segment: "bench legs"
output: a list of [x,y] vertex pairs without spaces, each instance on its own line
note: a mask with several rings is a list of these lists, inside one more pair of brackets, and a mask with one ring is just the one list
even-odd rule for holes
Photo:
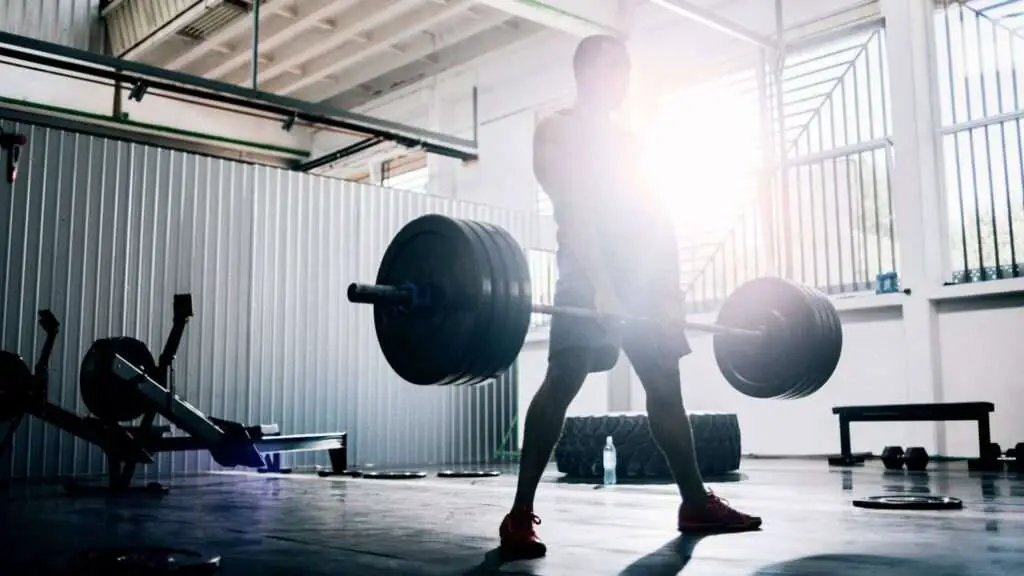
[[[977,417],[979,452],[979,458],[968,460],[970,470],[986,471],[998,467],[998,454],[993,454],[991,446],[990,420],[988,414],[984,414]],[[840,448],[840,455],[828,457],[830,465],[841,466],[848,466],[862,463],[865,459],[860,455],[854,455],[851,448],[850,429],[850,422],[849,418],[841,414],[839,418]]]
[[985,414],[977,419],[979,448],[979,457],[975,459],[968,459],[968,469],[977,472],[998,472],[1002,470],[1003,465],[999,458],[1001,455],[999,449],[991,443],[989,415]]
[[990,432],[989,415],[985,414],[979,418],[977,422],[978,428],[979,452],[979,456],[983,459],[988,452],[991,441]]
[[840,448],[840,454],[835,456],[828,456],[829,465],[836,466],[855,466],[863,463],[865,459],[866,454],[859,454],[855,455],[852,453],[850,435],[850,421],[848,417],[841,414],[839,418]]
[[846,416],[842,415],[839,418],[840,446],[840,455],[845,458],[849,458],[851,455],[850,424],[849,420]]

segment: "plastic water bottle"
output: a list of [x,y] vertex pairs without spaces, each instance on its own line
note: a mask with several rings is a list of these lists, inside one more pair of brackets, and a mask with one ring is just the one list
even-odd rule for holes
[[612,485],[616,484],[616,475],[617,459],[616,450],[614,445],[612,436],[606,436],[606,443],[603,452],[604,485]]

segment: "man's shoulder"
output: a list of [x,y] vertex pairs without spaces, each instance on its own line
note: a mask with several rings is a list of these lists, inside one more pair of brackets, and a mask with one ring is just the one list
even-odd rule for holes
[[569,125],[573,118],[573,113],[571,109],[564,109],[555,112],[544,117],[537,123],[536,130],[539,133],[547,133],[556,130],[562,129]]

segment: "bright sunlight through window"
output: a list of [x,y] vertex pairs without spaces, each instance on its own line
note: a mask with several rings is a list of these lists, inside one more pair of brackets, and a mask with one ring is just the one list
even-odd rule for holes
[[643,170],[650,184],[661,196],[674,214],[680,234],[686,236],[716,234],[728,229],[757,192],[757,171],[760,166],[760,117],[758,103],[749,74],[703,85],[663,97],[654,112],[643,119],[642,112],[632,111],[633,124],[644,143]]

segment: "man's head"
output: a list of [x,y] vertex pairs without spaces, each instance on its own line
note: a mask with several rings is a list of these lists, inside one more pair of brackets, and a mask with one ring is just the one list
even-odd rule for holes
[[628,91],[631,65],[629,55],[624,43],[615,37],[607,35],[595,35],[583,39],[576,48],[573,63],[577,87],[578,99],[589,106],[604,110],[612,110],[620,106],[625,99]]

